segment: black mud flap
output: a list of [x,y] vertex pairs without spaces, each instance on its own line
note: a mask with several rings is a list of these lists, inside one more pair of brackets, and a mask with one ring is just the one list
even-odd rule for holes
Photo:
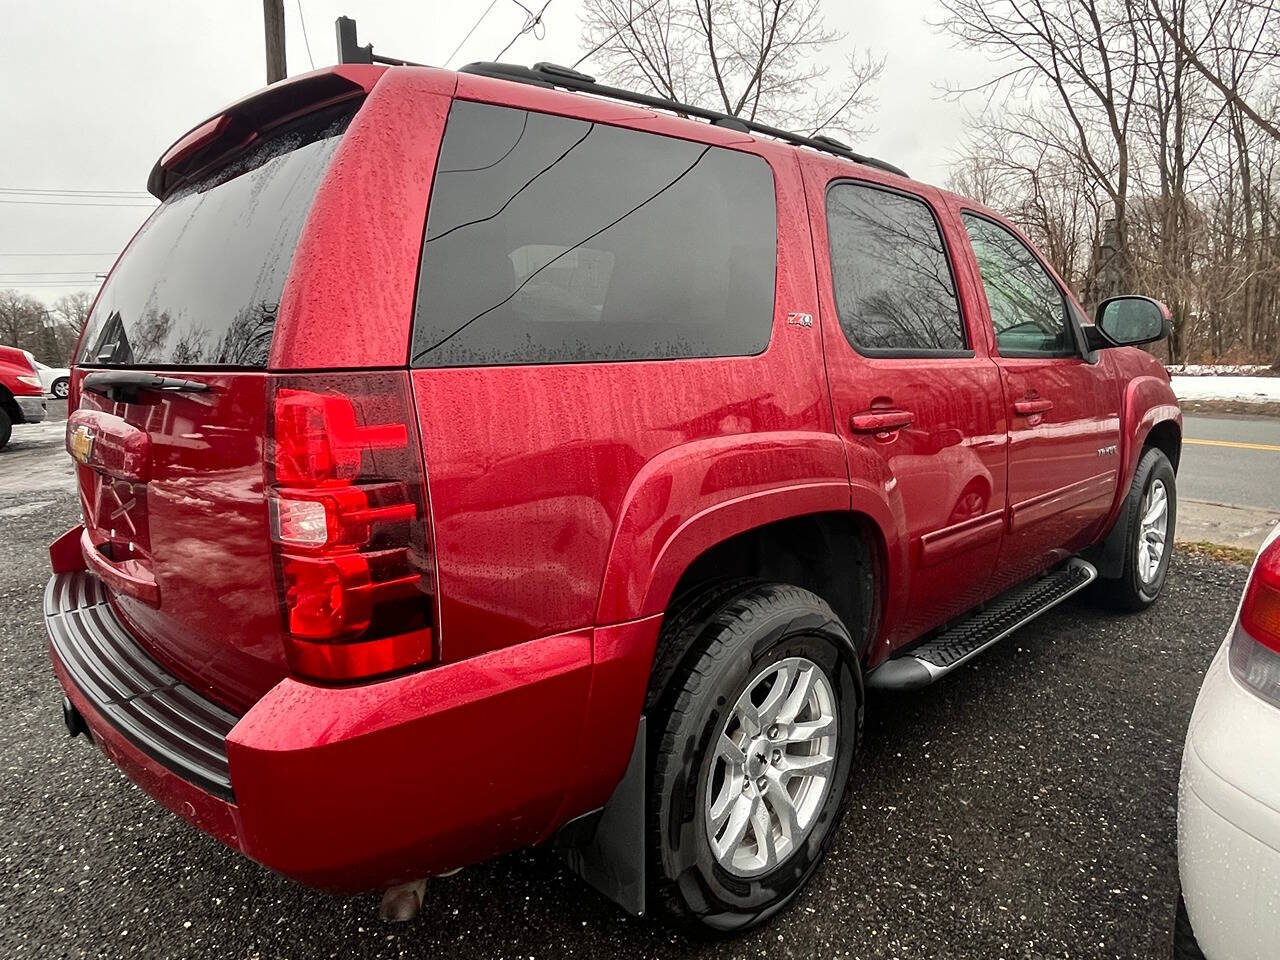
[[556,834],[555,845],[560,847],[568,867],[591,886],[633,915],[640,916],[645,913],[645,851],[644,847],[645,797],[646,719],[642,716],[638,726],[631,756],[623,777],[604,807],[573,819]]

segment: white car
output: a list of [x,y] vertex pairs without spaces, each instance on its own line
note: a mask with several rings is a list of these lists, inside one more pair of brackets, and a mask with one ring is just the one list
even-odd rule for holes
[[1208,670],[1192,715],[1184,749],[1178,805],[1178,857],[1182,891],[1174,933],[1175,960],[1274,960],[1280,956],[1280,528],[1275,529],[1256,560],[1236,620]]
[[30,353],[26,352],[28,358],[34,367],[46,394],[61,399],[65,399],[69,392],[70,372],[68,368],[56,368],[48,366],[35,359]]

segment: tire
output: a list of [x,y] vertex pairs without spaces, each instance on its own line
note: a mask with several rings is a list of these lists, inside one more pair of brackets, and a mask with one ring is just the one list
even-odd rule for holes
[[12,421],[6,411],[0,408],[0,449],[3,449],[9,441],[12,431]]
[[729,578],[703,584],[700,588],[673,601],[663,623],[662,636],[652,669],[648,695],[646,699],[646,714],[651,716],[660,703],[665,703],[671,681],[688,651],[687,634],[696,630],[731,598],[751,587],[759,585],[760,581],[747,578]]
[[55,380],[51,387],[51,392],[53,396],[59,399],[66,399],[69,394],[69,379],[64,377]]
[[[653,721],[648,773],[646,837],[652,904],[678,923],[708,935],[734,935],[764,922],[786,906],[810,878],[829,846],[847,802],[849,776],[862,734],[863,692],[855,642],[826,602],[806,590],[786,584],[755,583],[724,588],[712,601],[699,604],[700,616],[673,617],[662,641],[686,652],[650,715]],[[763,859],[755,824],[767,813],[770,860]],[[725,734],[733,741],[733,763],[720,752]],[[728,837],[737,817],[741,844]],[[785,829],[780,807],[795,811]],[[742,719],[763,714],[760,725]],[[717,826],[710,823],[714,811],[723,816]],[[778,804],[781,788],[791,802]]]
[[1179,893],[1175,918],[1172,947],[1172,960],[1206,960],[1193,932],[1182,895]]
[[[1150,606],[1158,597],[1166,577],[1172,553],[1177,511],[1176,477],[1169,460],[1161,450],[1153,447],[1146,449],[1140,459],[1124,506],[1116,525],[1123,531],[1123,563],[1120,575],[1113,579],[1098,579],[1097,594],[1106,604],[1121,610],[1138,611]],[[1143,524],[1144,508],[1153,492],[1163,491],[1166,505],[1164,543],[1157,563],[1144,567],[1140,553],[1147,539]]]

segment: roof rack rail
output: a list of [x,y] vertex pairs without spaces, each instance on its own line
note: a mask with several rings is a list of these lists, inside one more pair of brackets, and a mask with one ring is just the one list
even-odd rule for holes
[[[807,136],[729,114],[665,98],[601,84],[593,77],[572,68],[546,62],[535,63],[532,67],[496,62],[475,62],[462,67],[459,72],[591,94],[707,120],[715,125],[739,131],[765,135],[795,145],[805,146],[905,177],[908,173],[893,164],[855,152],[847,144],[826,135]],[[339,64],[374,63],[421,66],[411,61],[374,54],[372,44],[358,45],[355,19],[340,15],[335,22]]]
[[807,136],[729,114],[653,95],[631,91],[598,83],[593,77],[570,68],[546,62],[535,63],[533,67],[495,62],[475,62],[462,67],[459,72],[591,94],[707,120],[716,125],[745,132],[758,133],[795,145],[805,146],[905,177],[906,172],[893,164],[857,153],[841,141],[824,135]]
[[374,54],[372,43],[360,47],[357,41],[356,20],[345,16],[339,16],[335,22],[339,64],[367,64],[378,63],[391,65],[423,66],[411,61]]

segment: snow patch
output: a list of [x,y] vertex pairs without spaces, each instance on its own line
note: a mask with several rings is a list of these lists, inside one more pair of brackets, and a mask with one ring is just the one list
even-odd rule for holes
[[1172,375],[1171,380],[1173,390],[1178,400],[1224,400],[1261,403],[1280,402],[1280,377],[1221,375]]
[[35,500],[11,506],[0,507],[0,518],[20,517],[37,513],[42,509],[57,502],[53,500]]
[[47,420],[34,424],[15,424],[13,428],[13,438],[18,439],[36,441],[59,440],[65,438],[67,425],[65,420]]
[[1178,365],[1165,365],[1170,375],[1202,376],[1221,375],[1264,375],[1271,369],[1268,365],[1262,364],[1182,364]]

